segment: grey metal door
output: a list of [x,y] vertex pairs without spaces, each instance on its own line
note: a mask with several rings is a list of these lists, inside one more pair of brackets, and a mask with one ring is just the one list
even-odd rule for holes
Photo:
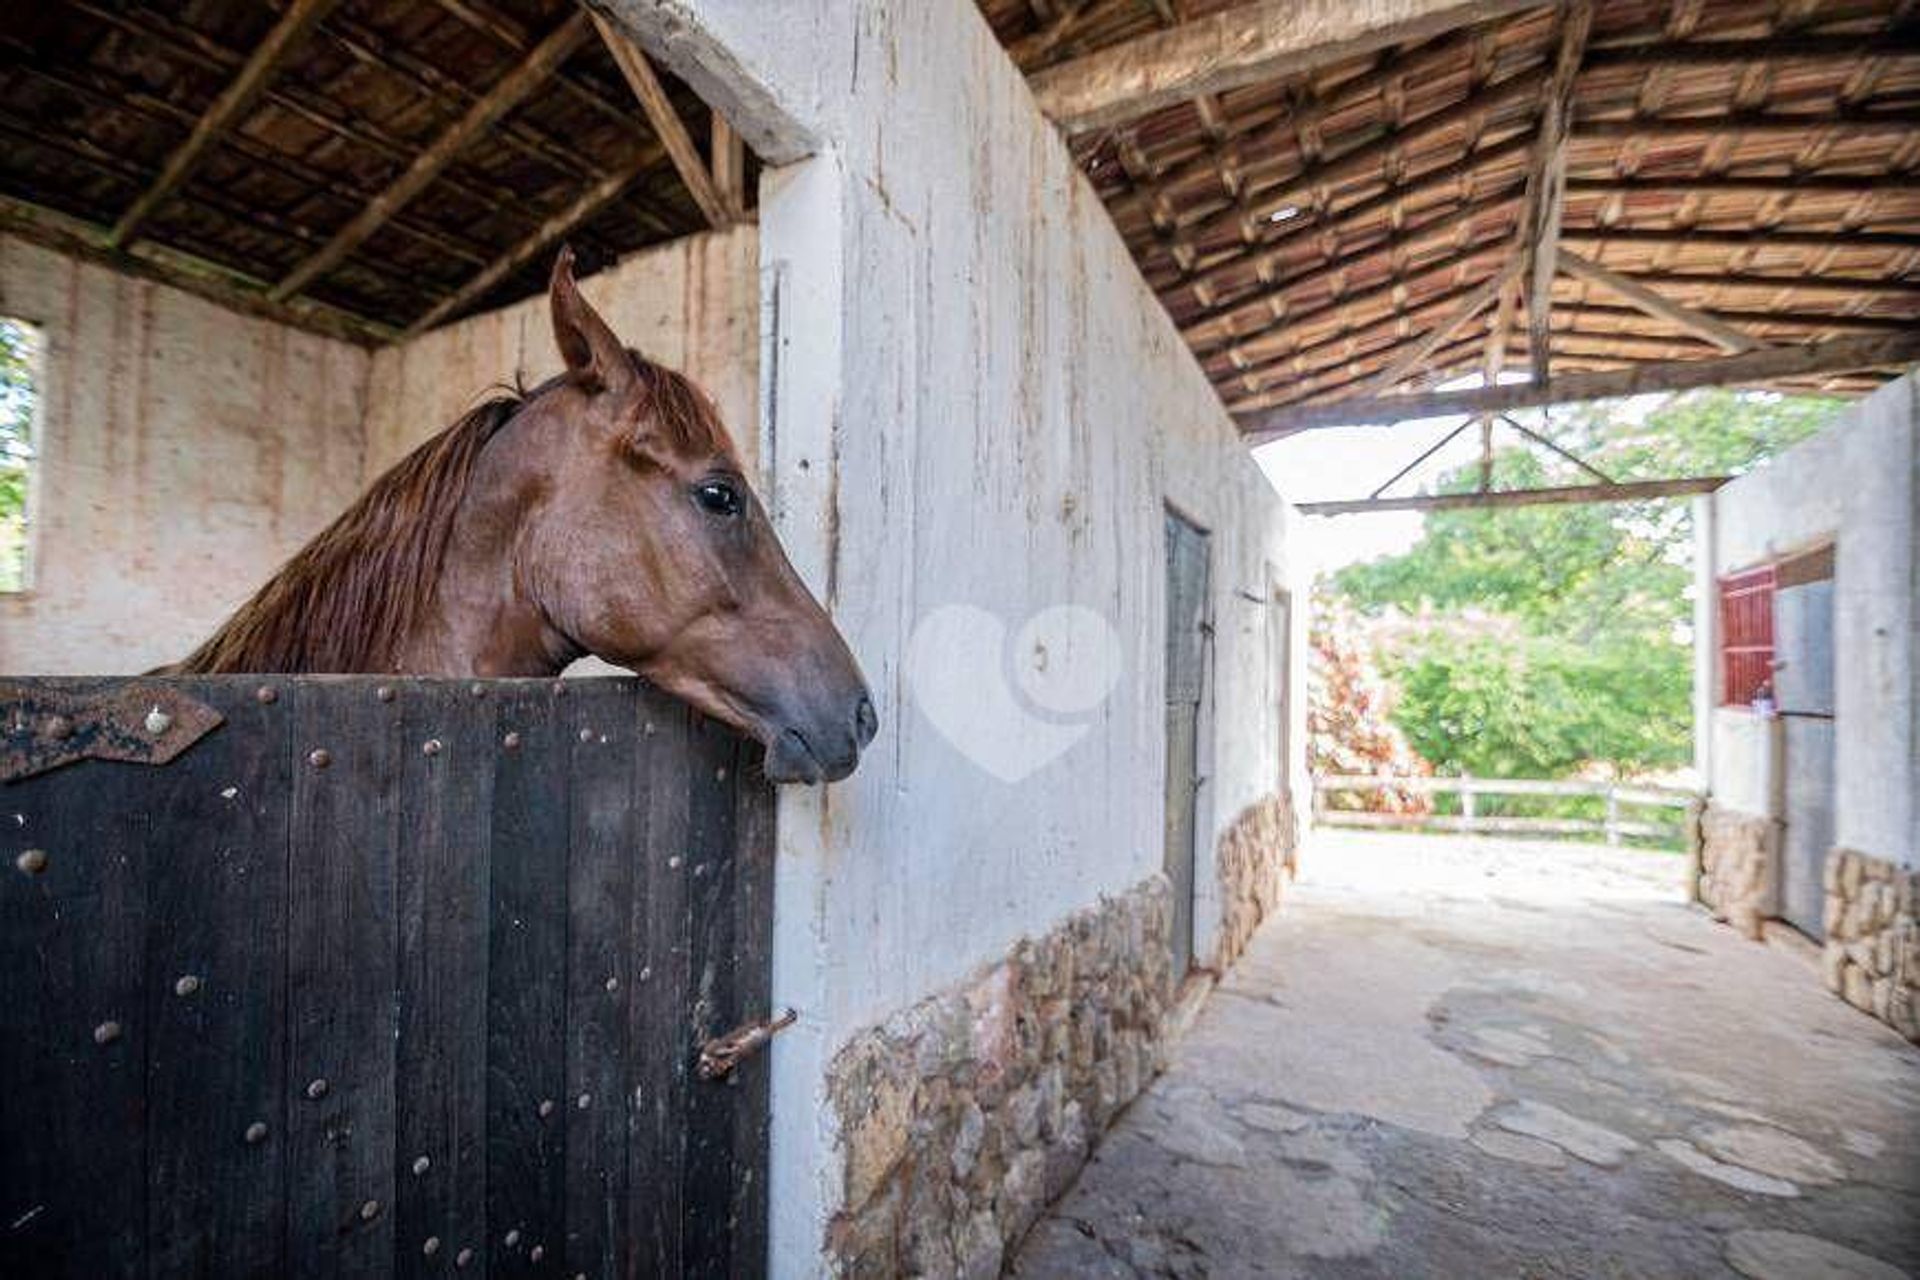
[[1208,534],[1171,510],[1165,516],[1166,558],[1166,743],[1164,869],[1173,886],[1174,904],[1171,939],[1174,980],[1182,980],[1193,962],[1194,908],[1197,828],[1196,803],[1200,779],[1198,758],[1206,678],[1206,606],[1208,595]]
[[1780,586],[1775,593],[1775,689],[1783,730],[1782,791],[1784,824],[1781,875],[1781,914],[1787,921],[1817,940],[1824,937],[1822,868],[1834,841],[1833,776],[1834,729],[1833,581],[1829,578]]

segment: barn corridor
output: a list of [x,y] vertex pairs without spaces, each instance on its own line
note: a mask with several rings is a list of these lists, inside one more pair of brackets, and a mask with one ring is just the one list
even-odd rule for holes
[[1032,1232],[1012,1272],[1020,1276],[1392,1277],[1495,1276],[1894,1277],[1920,1268],[1920,1057],[1889,1029],[1830,997],[1809,974],[1815,953],[1778,935],[1759,948],[1683,903],[1677,856],[1609,849],[1322,832],[1285,906],[1211,998],[1163,1075],[1125,1114],[1070,1192]]

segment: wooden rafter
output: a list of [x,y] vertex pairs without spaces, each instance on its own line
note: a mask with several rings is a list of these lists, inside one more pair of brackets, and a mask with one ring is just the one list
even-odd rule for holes
[[298,265],[272,289],[270,296],[278,302],[295,296],[342,261],[402,207],[422,192],[454,159],[467,144],[509,112],[545,80],[583,43],[592,27],[584,11],[575,11],[495,86],[473,102],[464,115],[418,155],[408,169],[331,238],[326,245]]
[[207,299],[235,311],[367,346],[385,344],[398,336],[395,329],[320,303],[301,299],[273,300],[265,283],[191,253],[141,240],[119,248],[111,244],[112,229],[0,194],[0,231],[57,251],[104,264],[115,270],[157,281]]
[[266,86],[304,39],[339,0],[294,0],[268,34],[189,133],[188,137],[169,155],[157,177],[118,220],[109,235],[109,244],[116,248],[128,245],[154,210],[188,179],[201,159],[234,125],[240,122]]
[[568,206],[554,214],[510,249],[410,324],[403,335],[409,337],[425,331],[458,314],[617,199],[644,172],[661,158],[659,148],[648,148],[636,154],[627,164],[620,166],[585,191]]
[[1797,35],[1747,39],[1707,39],[1683,41],[1663,41],[1593,48],[1587,62],[1594,68],[1718,66],[1741,63],[1863,61],[1871,58],[1920,57],[1920,33],[1898,29],[1890,32],[1841,36]]
[[1100,50],[1035,74],[1031,82],[1040,108],[1067,132],[1113,126],[1184,99],[1301,74],[1322,65],[1492,18],[1537,4],[1540,0],[1347,0],[1343,3],[1303,3],[1299,0],[1258,0]]
[[1255,444],[1301,431],[1341,425],[1378,425],[1457,413],[1480,414],[1529,407],[1716,386],[1761,384],[1785,378],[1906,366],[1920,360],[1920,331],[1903,334],[1839,338],[1820,343],[1777,347],[1714,359],[1659,362],[1632,368],[1567,376],[1553,382],[1485,387],[1466,391],[1395,397],[1357,398],[1309,407],[1249,415],[1241,420],[1243,434]]
[[[1507,238],[1501,237],[1484,241],[1420,271],[1388,279],[1376,285],[1342,294],[1323,303],[1285,317],[1290,325],[1302,325],[1327,316],[1356,312],[1367,305],[1383,300],[1391,303],[1402,290],[1452,276],[1463,269],[1470,269],[1482,262],[1488,255],[1499,251]],[[1192,345],[1203,354],[1238,345],[1242,338],[1221,328],[1220,317],[1200,325],[1184,327],[1182,331]],[[1265,297],[1235,304],[1236,311],[1267,304]]]
[[1390,230],[1356,249],[1316,262],[1310,269],[1276,277],[1252,290],[1242,290],[1185,318],[1182,326],[1189,331],[1216,321],[1231,321],[1236,317],[1257,313],[1256,308],[1282,306],[1291,298],[1316,291],[1335,280],[1387,260],[1400,263],[1402,271],[1423,265],[1425,258],[1436,255],[1455,258],[1480,246],[1478,241],[1458,242],[1460,227],[1472,227],[1488,217],[1504,216],[1515,202],[1510,198],[1485,201],[1463,209],[1444,210],[1396,232]]
[[1527,324],[1532,380],[1542,384],[1548,379],[1550,311],[1566,189],[1566,156],[1570,131],[1572,99],[1594,14],[1591,0],[1575,0],[1562,11],[1559,40],[1551,79],[1546,89],[1528,190],[1527,211],[1530,221],[1523,227]]
[[1448,341],[1501,294],[1518,274],[1522,264],[1517,258],[1510,261],[1508,266],[1474,291],[1449,319],[1430,330],[1368,384],[1365,393],[1371,396],[1384,395],[1420,369],[1436,350]]
[[741,221],[747,217],[747,190],[746,153],[743,139],[718,110],[709,109],[709,150],[715,187],[728,212],[730,221]]
[[1579,503],[1631,502],[1709,493],[1727,483],[1729,477],[1689,477],[1676,479],[1567,486],[1519,490],[1495,490],[1467,493],[1302,503],[1296,508],[1304,514],[1322,516],[1393,512],[1414,512]]
[[1573,278],[1603,288],[1620,296],[1649,315],[1694,334],[1728,352],[1750,351],[1769,345],[1736,328],[1693,308],[1669,299],[1659,292],[1562,247],[1559,254],[1559,268]]
[[590,10],[592,21],[673,164],[710,226],[723,228],[733,220],[735,215],[717,186],[706,161],[646,57],[639,47],[600,12]]
[[[1475,150],[1461,160],[1430,170],[1416,173],[1378,193],[1323,215],[1304,208],[1297,219],[1265,228],[1262,239],[1252,246],[1238,246],[1231,255],[1209,263],[1189,275],[1172,278],[1150,274],[1149,279],[1162,288],[1180,282],[1196,288],[1217,289],[1227,276],[1243,271],[1248,258],[1271,257],[1285,250],[1294,238],[1310,231],[1347,240],[1364,221],[1398,209],[1413,211],[1436,194],[1466,186],[1475,194],[1491,182],[1487,176],[1493,167],[1524,154],[1531,147],[1528,137],[1520,136]],[[1457,217],[1472,217],[1479,206],[1470,199],[1453,201],[1441,211]]]
[[[1237,208],[1195,219],[1188,229],[1195,236],[1209,235],[1234,227],[1244,215],[1263,220],[1278,211],[1306,200],[1316,189],[1370,174],[1395,150],[1421,146],[1452,130],[1480,123],[1485,115],[1507,104],[1532,97],[1544,79],[1537,71],[1516,74],[1478,91],[1456,103],[1409,122],[1403,128],[1379,130],[1369,138],[1277,182],[1249,184],[1250,206],[1245,212]],[[1169,189],[1202,168],[1211,173],[1212,157],[1203,155],[1204,167],[1191,160],[1158,175],[1162,186]],[[1124,200],[1115,203],[1116,216],[1125,217],[1131,210],[1130,203]]]

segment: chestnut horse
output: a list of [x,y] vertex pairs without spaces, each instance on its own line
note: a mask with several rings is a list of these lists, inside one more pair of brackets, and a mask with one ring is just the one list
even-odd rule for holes
[[551,320],[566,372],[529,392],[489,400],[406,457],[292,559],[202,646],[172,670],[181,673],[400,673],[459,676],[552,676],[586,653],[626,668],[766,745],[766,776],[775,781],[837,780],[851,772],[878,725],[865,682],[844,640],[790,565],[709,398],[685,378],[625,347],[576,289],[570,250],[561,251],[550,281]]

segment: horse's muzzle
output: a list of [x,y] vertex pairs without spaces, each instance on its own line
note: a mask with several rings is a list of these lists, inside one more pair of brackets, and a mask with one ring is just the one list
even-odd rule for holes
[[802,728],[786,727],[766,746],[765,775],[774,783],[813,783],[839,781],[850,775],[857,765],[861,750],[872,741],[878,730],[878,717],[869,697],[862,692],[846,721]]

